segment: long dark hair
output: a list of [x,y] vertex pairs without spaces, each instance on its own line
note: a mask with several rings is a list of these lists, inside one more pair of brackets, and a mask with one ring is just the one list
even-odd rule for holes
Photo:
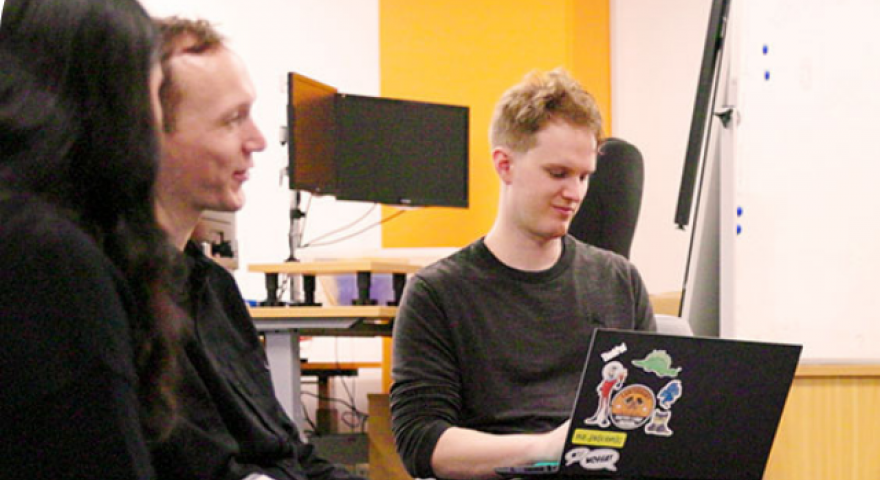
[[[0,26],[0,44],[5,56],[14,57],[38,86],[26,95],[46,95],[57,100],[62,112],[67,112],[66,134],[45,135],[53,139],[52,150],[40,155],[17,155],[0,165],[0,181],[6,190],[36,193],[58,207],[88,232],[125,276],[137,302],[131,320],[144,422],[147,432],[156,438],[167,433],[174,410],[172,386],[179,313],[170,297],[172,249],[153,216],[153,190],[158,166],[159,146],[149,93],[149,75],[157,59],[156,34],[148,15],[136,0],[6,0]],[[39,119],[39,112],[32,112],[32,118],[19,118],[19,124],[47,122],[52,129],[53,119]],[[39,130],[23,128],[24,135],[40,135]]]

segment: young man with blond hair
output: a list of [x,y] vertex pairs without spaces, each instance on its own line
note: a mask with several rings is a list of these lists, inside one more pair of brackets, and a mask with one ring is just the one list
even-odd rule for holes
[[501,184],[497,215],[492,228],[484,237],[415,274],[408,284],[393,329],[393,385],[391,393],[392,423],[398,450],[408,471],[415,477],[455,479],[493,478],[495,467],[559,460],[569,417],[592,332],[596,327],[653,330],[655,325],[647,291],[635,267],[621,256],[577,241],[566,232],[584,197],[602,139],[602,119],[592,96],[564,71],[558,70],[532,73],[502,96],[493,116],[490,132],[492,162]]

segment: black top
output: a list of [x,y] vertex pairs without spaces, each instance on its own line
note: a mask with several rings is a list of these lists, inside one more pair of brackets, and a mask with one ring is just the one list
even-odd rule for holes
[[233,278],[225,269],[203,255],[197,246],[191,243],[185,251],[189,272],[189,289],[185,305],[192,318],[185,344],[185,357],[181,359],[183,375],[179,398],[183,417],[169,440],[155,449],[154,462],[159,477],[171,480],[202,479],[240,479],[252,473],[261,473],[279,480],[322,480],[358,478],[318,457],[313,446],[301,442],[297,429],[276,400],[265,353],[244,301]]
[[534,272],[516,270],[502,263],[489,250],[482,239],[416,273],[408,282],[395,323],[393,335],[393,384],[391,392],[392,429],[405,467],[416,478],[434,477],[430,462],[437,441],[446,429],[455,426],[494,433],[541,432],[555,428],[569,417],[592,332],[596,327],[655,330],[655,324],[646,289],[635,267],[620,255],[584,244],[567,235],[563,240],[563,255],[550,269]]
[[8,195],[0,200],[0,271],[0,380],[0,479],[152,479],[148,450],[140,427],[136,389],[137,384],[128,321],[133,305],[130,292],[120,273],[89,236],[47,204],[32,197]]

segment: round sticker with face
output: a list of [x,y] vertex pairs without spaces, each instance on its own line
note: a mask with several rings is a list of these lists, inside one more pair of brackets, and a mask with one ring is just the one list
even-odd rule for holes
[[629,385],[616,394],[611,403],[611,419],[615,426],[621,429],[630,430],[638,428],[650,419],[654,410],[656,402],[654,393],[651,389],[643,385]]

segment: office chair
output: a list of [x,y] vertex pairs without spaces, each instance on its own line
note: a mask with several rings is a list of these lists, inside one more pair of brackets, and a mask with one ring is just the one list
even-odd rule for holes
[[590,177],[588,191],[569,228],[569,234],[586,243],[613,251],[628,259],[638,219],[643,191],[644,177],[644,168],[643,157],[636,147],[621,139],[609,138],[601,147],[597,160],[597,171]]
[[693,330],[687,320],[677,316],[661,314],[655,314],[655,319],[658,333],[682,336],[694,336]]

